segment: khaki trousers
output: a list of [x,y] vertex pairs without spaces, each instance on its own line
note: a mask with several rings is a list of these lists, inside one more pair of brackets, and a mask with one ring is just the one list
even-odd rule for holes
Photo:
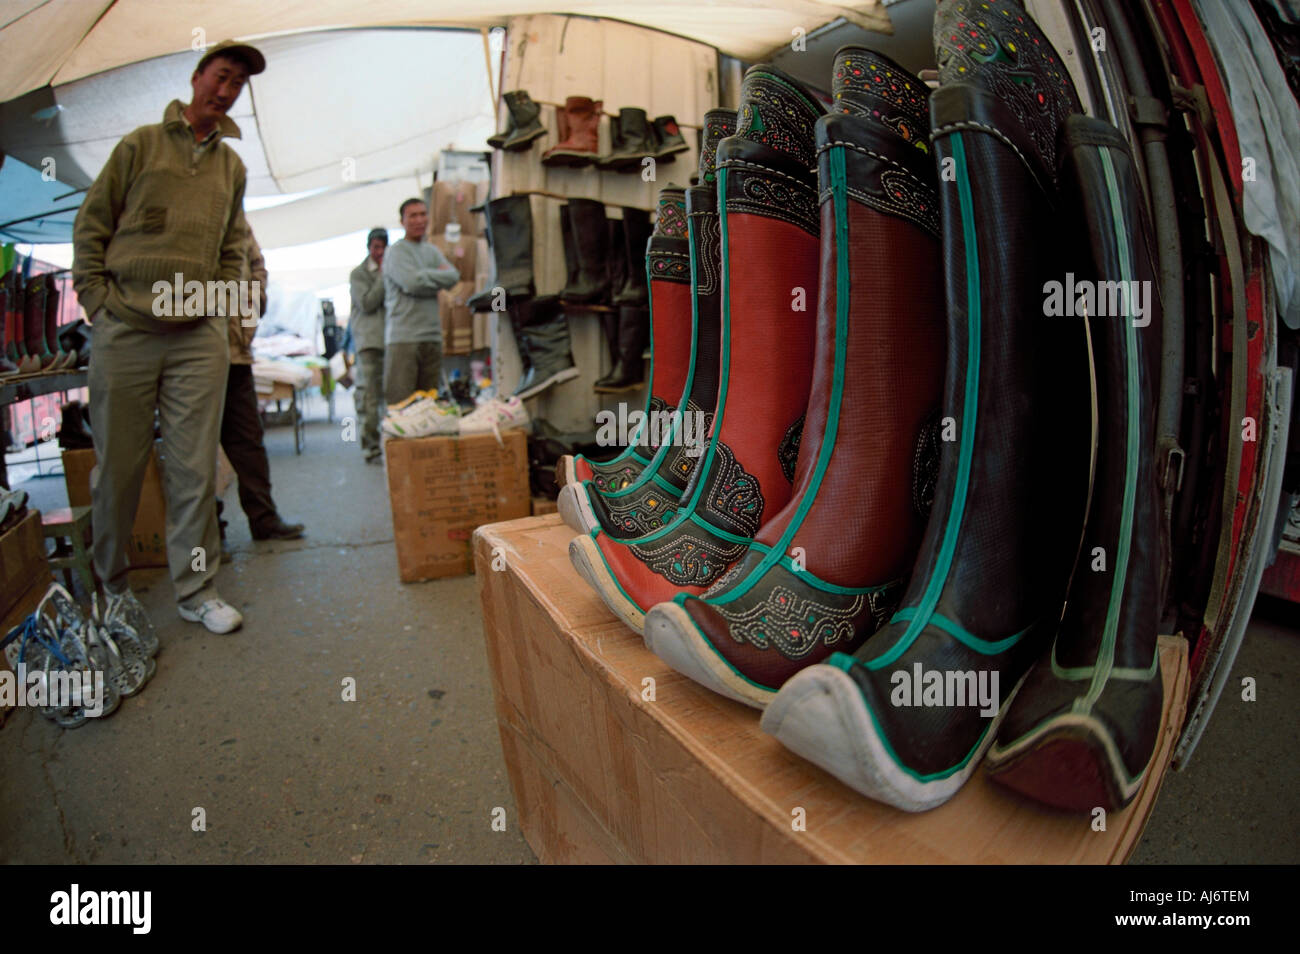
[[398,404],[416,391],[434,391],[440,386],[442,349],[440,342],[403,342],[386,344],[384,377],[387,403],[391,405]]
[[92,493],[95,570],[108,590],[115,592],[127,587],[128,551],[143,475],[152,444],[155,407],[161,422],[168,561],[178,603],[190,606],[216,595],[213,581],[220,564],[220,539],[215,506],[216,462],[229,364],[226,317],[202,318],[191,326],[163,335],[136,330],[101,308],[94,320],[89,378],[90,415],[98,467]]
[[384,398],[384,350],[368,348],[357,352],[357,381],[355,389],[355,404],[359,420],[361,449],[367,453],[380,449],[379,418],[379,407]]

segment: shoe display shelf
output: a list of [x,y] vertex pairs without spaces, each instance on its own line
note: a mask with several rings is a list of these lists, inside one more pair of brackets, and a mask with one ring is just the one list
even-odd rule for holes
[[[57,371],[44,371],[29,375],[17,375],[0,378],[0,409],[47,394],[74,391],[87,387],[89,372],[85,369]],[[8,486],[7,469],[3,453],[0,453],[0,483]]]
[[992,783],[981,769],[951,801],[931,811],[912,815],[863,797],[760,731],[758,711],[723,698],[681,676],[645,648],[641,637],[618,620],[574,570],[567,552],[574,533],[554,514],[483,526],[474,534],[474,553],[501,741],[522,833],[541,861],[551,863],[1122,863],[1134,849],[1153,806],[1186,712],[1188,689],[1187,643],[1180,637],[1160,637],[1165,702],[1158,745],[1146,783],[1127,809],[1101,818],[1046,808]]

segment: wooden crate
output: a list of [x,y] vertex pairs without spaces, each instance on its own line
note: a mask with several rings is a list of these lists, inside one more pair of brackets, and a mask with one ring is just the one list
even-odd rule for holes
[[[1092,830],[1091,818],[1052,810],[997,787],[980,770],[952,801],[928,813],[909,814],[864,798],[760,731],[758,712],[716,695],[673,671],[643,647],[641,637],[619,622],[572,568],[566,551],[574,534],[555,514],[482,527],[475,535],[475,554],[501,739],[522,832],[543,862],[738,863],[1120,863],[1132,852],[1155,800],[1187,705],[1186,641],[1171,636],[1160,639],[1166,705],[1154,770],[1133,804],[1108,818],[1105,832]],[[794,830],[796,808],[803,808],[807,830]]]

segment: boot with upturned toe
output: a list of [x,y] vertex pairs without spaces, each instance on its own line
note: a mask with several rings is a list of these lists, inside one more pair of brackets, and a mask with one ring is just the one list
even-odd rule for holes
[[[1160,316],[1149,311],[1139,319],[1133,313],[1100,317],[1089,322],[1096,374],[1097,446],[1087,528],[1062,618],[1050,651],[1039,660],[1017,695],[986,760],[989,776],[1006,786],[1055,807],[1087,813],[1098,806],[1113,812],[1132,802],[1148,775],[1161,724],[1163,693],[1157,639],[1159,620],[1159,505],[1152,471],[1154,370],[1144,333],[1160,326]],[[1062,140],[1062,196],[1076,247],[1072,271],[1102,287],[1153,287],[1151,261],[1138,211],[1141,207],[1132,153],[1120,132],[1102,120],[1078,115],[1068,118]]]
[[1086,336],[1081,322],[1044,319],[1044,284],[1060,277],[1067,258],[1063,242],[1045,240],[1074,225],[1063,221],[1056,186],[1056,150],[1062,125],[1080,105],[1060,56],[1022,7],[1010,0],[945,0],[938,5],[933,28],[941,87],[930,96],[930,139],[939,176],[947,341],[939,463],[930,518],[898,610],[859,650],[804,669],[788,680],[765,710],[760,726],[787,747],[870,798],[906,811],[928,811],[953,797],[977,769],[1026,674],[1045,649],[1061,617],[1072,565],[1081,542],[1090,468],[1090,387]]

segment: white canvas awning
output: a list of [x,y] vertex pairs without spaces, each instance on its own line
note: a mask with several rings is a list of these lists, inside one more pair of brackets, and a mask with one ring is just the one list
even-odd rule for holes
[[[227,0],[219,4],[194,0],[0,0],[0,103],[49,84],[60,85],[129,64],[190,50],[230,37],[251,40],[297,32],[376,26],[453,26],[478,28],[504,24],[511,15],[556,12],[553,0],[475,0],[471,3],[442,0],[314,0],[310,2],[272,3],[265,0]],[[697,40],[741,59],[756,60],[794,39],[799,29],[808,33],[837,18],[885,33],[891,30],[880,0],[837,3],[813,0],[567,0],[561,12],[618,19]]]

